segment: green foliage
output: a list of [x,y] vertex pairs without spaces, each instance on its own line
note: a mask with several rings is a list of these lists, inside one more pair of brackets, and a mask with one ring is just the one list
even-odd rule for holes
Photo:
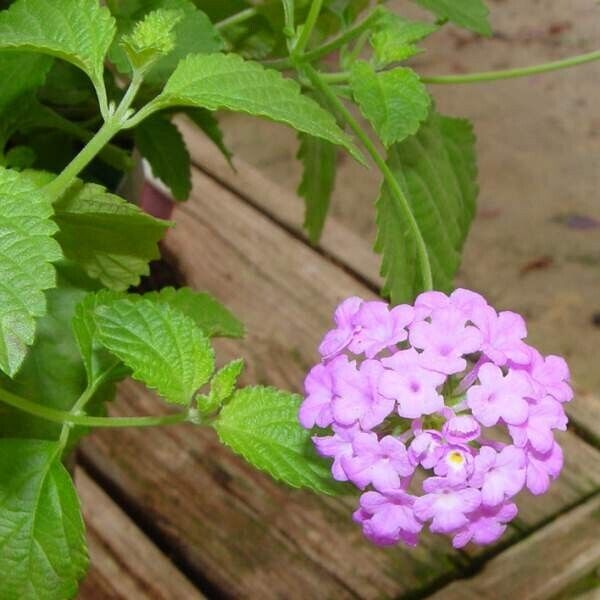
[[[389,149],[388,164],[408,199],[413,213],[425,240],[432,269],[435,289],[449,291],[460,262],[460,253],[474,213],[478,188],[476,183],[475,138],[470,124],[467,120],[450,118],[434,113],[415,135]],[[391,297],[393,303],[410,302],[423,287],[417,267],[416,246],[413,235],[387,186],[383,185],[377,204],[377,220],[378,230],[376,250],[383,254],[382,273],[387,279],[382,293]]]
[[[70,410],[75,402],[86,388],[86,371],[80,357],[78,346],[71,330],[71,319],[76,306],[88,293],[91,281],[78,280],[72,277],[73,267],[59,262],[57,287],[47,292],[48,311],[38,322],[35,340],[18,374],[12,380],[5,376],[1,382],[1,387],[21,396],[59,410]],[[0,437],[12,437],[57,440],[60,430],[60,425],[7,408],[0,419]],[[98,396],[98,400],[106,400],[112,389],[107,388]],[[82,433],[76,427],[74,438]]]
[[10,48],[35,51],[55,56],[72,63],[87,73],[97,89],[103,89],[104,58],[115,34],[115,22],[108,9],[100,6],[97,0],[18,0],[7,10],[0,12],[0,48]]
[[145,69],[152,65],[156,60],[172,51],[175,46],[176,37],[173,29],[182,18],[183,14],[177,11],[160,9],[148,13],[143,20],[137,23],[130,34],[123,35],[120,42],[133,69]]
[[398,68],[377,74],[370,65],[363,61],[357,61],[352,68],[351,83],[354,96],[363,114],[371,123],[384,145],[388,147],[416,133],[420,125],[427,117],[431,103],[430,97],[420,79],[410,68]]
[[134,136],[136,146],[142,155],[151,165],[153,174],[161,180],[171,191],[173,198],[180,201],[188,199],[191,188],[191,170],[190,157],[180,132],[175,125],[162,115],[158,114],[146,119],[136,127]]
[[492,32],[488,19],[489,10],[482,0],[412,0],[432,12],[440,19],[446,19],[460,26],[471,30],[482,35],[490,36]]
[[0,369],[12,377],[17,372],[25,357],[27,348],[34,340],[36,319],[46,313],[46,302],[44,291],[55,286],[55,269],[50,263],[59,260],[62,256],[59,246],[52,237],[58,228],[51,219],[52,207],[44,193],[28,178],[16,172],[0,167],[0,220],[2,231],[0,242]]
[[405,60],[419,53],[420,49],[414,44],[438,30],[437,26],[427,23],[407,20],[394,13],[386,11],[378,21],[376,31],[370,36],[370,43],[373,48],[377,65],[382,66]]
[[301,94],[298,84],[273,70],[266,69],[256,62],[246,61],[236,55],[211,54],[191,56],[182,60],[155,103],[156,109],[174,106],[196,106],[214,110],[222,108],[264,117],[287,124],[298,130],[346,147],[353,154],[357,153],[351,141],[336,124],[333,117],[310,98]]
[[123,290],[138,283],[141,275],[148,274],[148,262],[159,257],[157,244],[169,226],[168,222],[156,219],[143,212],[139,208],[95,184],[84,184],[79,181],[72,185],[65,195],[55,205],[55,220],[61,230],[56,236],[66,257],[79,263],[89,276],[98,280],[110,289]]
[[311,242],[316,245],[320,238],[328,211],[335,181],[337,149],[334,145],[325,140],[304,134],[299,134],[300,144],[297,157],[303,164],[303,172],[302,179],[298,188],[298,194],[305,199],[305,215],[304,226]]
[[201,412],[205,414],[209,414],[215,411],[225,403],[230,398],[234,391],[240,375],[244,367],[244,363],[243,359],[237,359],[232,361],[215,373],[210,382],[210,391],[208,395],[200,396],[198,400],[198,407]]
[[186,405],[190,403],[195,392],[209,380],[214,368],[214,355],[208,339],[190,318],[166,303],[152,301],[147,299],[135,300],[124,298],[95,309],[95,318],[99,340],[110,351],[132,369],[133,377],[155,390],[168,402]]
[[306,487],[322,493],[336,494],[340,487],[332,482],[328,464],[316,454],[312,445],[310,432],[300,427],[298,421],[298,411],[302,398],[298,395],[285,392],[269,387],[258,386],[239,389],[224,407],[214,425],[222,442],[228,446],[255,467],[268,473],[274,478],[293,487]]
[[[224,47],[223,40],[204,12],[197,7],[189,0],[146,0],[142,3],[135,2],[129,5],[118,0],[113,0],[108,3],[117,21],[118,30],[126,36],[136,26],[136,22],[142,20],[152,11],[163,11],[175,12],[181,16],[180,20],[175,24],[172,31],[174,44],[171,50],[166,52],[164,56],[158,59],[145,76],[146,81],[154,85],[163,84],[175,69],[180,60],[190,54],[220,52]],[[130,65],[119,43],[114,43],[110,51],[111,58],[121,72],[126,73],[130,72]]]
[[2,575],[0,590],[0,600],[55,600],[75,597],[77,590],[77,583],[84,576],[88,563],[83,522],[78,499],[72,481],[60,461],[60,446],[55,442],[35,440],[0,439],[0,523],[0,571]]
[[27,52],[1,51],[0,56],[0,80],[3,84],[0,88],[0,117],[5,118],[3,113],[16,100],[20,100],[24,94],[31,93],[43,84],[52,65],[52,59],[47,56]]
[[189,288],[175,289],[171,287],[167,287],[157,292],[146,293],[143,297],[149,299],[153,302],[168,304],[193,320],[207,337],[223,337],[240,338],[244,336],[244,326],[229,310],[208,293],[194,291]]

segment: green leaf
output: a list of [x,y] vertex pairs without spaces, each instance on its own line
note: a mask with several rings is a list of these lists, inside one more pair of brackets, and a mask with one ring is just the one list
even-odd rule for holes
[[53,62],[50,57],[26,52],[2,51],[0,55],[0,80],[2,84],[0,88],[0,116],[9,105],[26,93],[31,92],[41,86],[44,82]]
[[171,223],[156,219],[143,212],[138,207],[107,191],[101,186],[94,184],[84,184],[78,180],[55,205],[55,220],[60,229],[56,237],[62,248],[66,257],[79,263],[89,276],[102,282],[105,286],[115,290],[124,290],[139,283],[140,277],[149,273],[148,262],[159,257],[158,243]]
[[209,380],[214,368],[214,354],[208,339],[189,317],[167,304],[154,302],[147,299],[133,300],[127,298],[96,308],[95,318],[101,343],[132,369],[134,378],[143,382],[150,388],[156,390],[167,402],[188,405],[197,390]]
[[35,153],[32,148],[22,145],[13,147],[6,153],[5,160],[5,166],[12,169],[21,170],[26,169],[31,167],[35,161],[36,157]]
[[181,21],[183,14],[179,11],[159,9],[148,13],[143,19],[137,23],[131,33],[127,35],[123,35],[120,42],[128,58],[131,65],[134,69],[147,69],[162,56],[166,55],[174,49],[176,37],[173,30],[177,23]]
[[161,114],[151,116],[140,123],[134,130],[134,137],[136,146],[142,155],[150,164],[154,175],[158,178],[169,188],[175,200],[183,201],[187,199],[191,190],[191,174],[190,157],[182,136],[177,127]]
[[377,29],[370,38],[370,43],[374,50],[378,66],[384,66],[394,62],[402,61],[415,55],[422,51],[414,44],[436,31],[438,27],[432,24],[406,20],[396,14],[386,10],[377,23]]
[[244,367],[244,359],[237,359],[232,361],[215,373],[210,382],[210,391],[208,396],[201,396],[198,401],[198,405],[201,412],[205,414],[209,414],[215,411],[225,402],[230,398],[234,391],[240,375]]
[[0,444],[0,561],[0,599],[5,600],[56,600],[76,597],[78,582],[85,574],[88,564],[84,526],[76,491],[68,474],[60,461],[60,449],[57,443],[37,440],[1,439]]
[[412,0],[433,13],[440,19],[446,19],[458,25],[471,30],[482,35],[490,36],[492,32],[488,19],[489,11],[483,0]]
[[193,320],[207,337],[223,337],[240,338],[244,336],[244,326],[229,310],[209,294],[204,292],[197,292],[189,288],[183,288],[175,289],[171,287],[166,287],[157,292],[149,292],[142,297],[155,302],[168,304]]
[[100,6],[98,0],[18,0],[7,10],[0,12],[0,48],[10,48],[35,51],[55,56],[73,64],[88,74],[97,90],[103,90],[104,58],[115,34],[115,22],[107,8]]
[[227,109],[265,117],[274,121],[285,123],[301,131],[343,146],[357,157],[357,152],[348,136],[338,127],[333,116],[318,105],[314,100],[301,94],[299,85],[291,79],[285,79],[277,71],[266,69],[256,62],[246,61],[235,54],[190,55],[180,63],[155,103],[155,109],[179,105],[203,107],[210,110]]
[[95,312],[98,307],[108,305],[125,297],[122,293],[104,289],[94,293],[90,293],[81,298],[75,307],[72,319],[72,328],[87,376],[87,380],[90,384],[102,373],[108,370],[115,362],[115,357],[106,350],[99,341],[97,327],[95,319]]
[[304,226],[312,243],[317,244],[320,238],[328,211],[332,192],[335,184],[337,148],[327,141],[300,133],[300,145],[297,158],[302,161],[304,169],[302,179],[298,188],[298,194],[305,199],[305,217]]
[[376,74],[370,65],[362,61],[356,61],[351,70],[351,85],[354,96],[362,113],[371,123],[384,145],[388,147],[417,132],[420,125],[428,116],[431,100],[424,85],[413,71],[407,68],[398,68]]
[[274,478],[293,487],[305,487],[328,494],[335,494],[339,488],[332,480],[327,463],[316,455],[312,445],[310,432],[302,428],[298,421],[298,410],[302,400],[299,395],[285,392],[269,387],[256,386],[238,390],[224,407],[215,422],[215,427],[222,442],[257,468],[267,472]]
[[27,348],[34,340],[36,318],[46,314],[46,302],[44,291],[55,286],[56,280],[54,267],[50,263],[59,260],[62,256],[59,246],[52,237],[57,228],[51,219],[52,211],[51,203],[29,178],[17,172],[0,167],[0,369],[12,377],[16,373],[25,357]]
[[[432,266],[434,289],[449,291],[460,262],[460,253],[474,214],[478,187],[476,181],[475,138],[470,123],[466,120],[447,117],[434,113],[415,136],[389,148],[388,164],[405,194],[425,241]],[[378,230],[375,250],[383,254],[382,273],[386,278],[383,294],[391,297],[394,304],[413,300],[416,294],[423,291],[423,282],[417,268],[418,262],[414,237],[386,185],[383,185],[377,204],[377,220]]]
[[205,109],[189,107],[183,111],[194,124],[203,131],[206,136],[210,139],[221,152],[227,161],[231,164],[232,153],[225,144],[222,131],[217,120],[211,112]]
[[[182,19],[176,24],[173,30],[175,41],[173,49],[165,56],[158,59],[145,76],[146,82],[157,85],[164,84],[176,67],[180,60],[190,54],[220,52],[224,47],[224,41],[205,13],[194,5],[190,0],[146,0],[142,3],[133,3],[130,7],[126,4],[117,0],[108,3],[117,20],[119,31],[126,34],[134,28],[136,22],[143,18],[151,11],[176,11],[182,15]],[[122,48],[117,44],[113,44],[110,53],[111,59],[122,73],[127,73],[131,70]]]

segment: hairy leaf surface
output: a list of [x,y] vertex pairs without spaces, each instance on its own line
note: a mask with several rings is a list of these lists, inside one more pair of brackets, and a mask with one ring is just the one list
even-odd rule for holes
[[[476,181],[475,138],[470,123],[466,120],[447,117],[434,113],[415,135],[391,147],[388,154],[388,164],[405,194],[425,241],[432,266],[434,289],[449,290],[460,262],[460,254],[474,214],[478,187]],[[384,183],[377,204],[377,219],[378,231],[375,249],[382,254],[382,274],[387,279],[383,291],[395,304],[414,300],[415,295],[423,290],[422,275],[419,271],[415,240],[411,231],[388,188]]]
[[190,318],[170,305],[145,299],[140,300],[122,299],[96,309],[95,318],[101,343],[132,369],[134,378],[146,384],[149,388],[154,389],[168,402],[188,405],[197,390],[209,380],[214,369],[214,354],[208,339]]
[[54,267],[50,264],[60,259],[62,255],[59,245],[52,237],[58,228],[51,219],[52,211],[51,203],[40,189],[27,177],[11,170],[0,168],[0,369],[11,376],[16,373],[25,357],[27,348],[34,340],[36,319],[46,313],[46,302],[44,291],[55,286],[56,279]]
[[170,224],[152,217],[142,211],[138,207],[111,193],[101,186],[76,182],[55,205],[55,219],[60,229],[56,237],[62,248],[66,257],[79,263],[89,276],[102,282],[105,286],[115,290],[123,290],[138,283],[141,275],[149,274],[148,263],[159,256],[157,244]]
[[416,133],[421,123],[428,117],[431,101],[426,89],[415,72],[408,68],[398,68],[376,74],[370,65],[362,61],[357,61],[353,66],[351,74],[351,84],[354,96],[363,115],[370,121],[382,142],[387,147]]
[[255,467],[269,473],[272,477],[293,487],[306,487],[322,493],[335,494],[340,488],[332,481],[327,462],[317,456],[312,444],[310,432],[302,428],[298,421],[298,410],[302,399],[299,395],[281,391],[274,388],[258,386],[239,389],[224,407],[215,423],[215,427],[222,442],[228,446]]
[[38,440],[0,439],[0,574],[0,600],[52,600],[76,597],[78,582],[85,574],[88,563],[84,526],[78,498],[71,479],[60,461],[57,443]]
[[181,62],[167,83],[156,104],[157,108],[181,105],[202,107],[210,110],[227,109],[263,117],[290,125],[298,130],[346,147],[353,155],[357,153],[350,139],[337,125],[333,116],[322,108],[312,99],[301,94],[299,85],[290,79],[285,79],[277,71],[266,69],[256,62],[247,61],[236,55],[211,54],[190,56]]
[[103,88],[104,58],[115,34],[115,22],[109,11],[96,0],[18,0],[6,10],[0,13],[0,48],[9,48],[29,50],[52,55],[72,63],[87,73],[97,88]]

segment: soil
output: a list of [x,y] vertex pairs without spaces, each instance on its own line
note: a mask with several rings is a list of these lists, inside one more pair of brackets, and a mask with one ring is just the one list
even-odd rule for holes
[[[600,62],[572,69],[523,79],[472,85],[431,87],[438,109],[445,114],[468,117],[474,122],[477,134],[481,190],[477,217],[470,234],[458,283],[483,292],[496,307],[514,309],[527,317],[531,341],[547,353],[560,353],[569,359],[578,391],[596,395],[600,387],[600,220],[600,115],[598,108]],[[596,0],[488,0],[495,35],[486,40],[449,26],[426,42],[427,51],[413,60],[413,67],[426,74],[459,73],[531,65],[598,49],[600,37],[600,6]],[[298,146],[292,131],[265,121],[234,115],[223,120],[227,143],[235,153],[286,188],[296,189],[301,170],[294,158]],[[370,242],[374,240],[373,205],[380,180],[375,170],[366,171],[343,155],[331,213]],[[407,1],[388,3],[409,18],[426,15]]]

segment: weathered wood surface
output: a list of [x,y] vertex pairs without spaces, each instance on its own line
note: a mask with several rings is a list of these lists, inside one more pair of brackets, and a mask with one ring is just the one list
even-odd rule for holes
[[[234,156],[235,172],[208,139],[183,118],[177,122],[186,139],[193,162],[201,169],[261,211],[300,237],[306,239],[302,226],[304,219],[303,202],[287,188],[273,181],[239,156]],[[331,256],[347,269],[374,289],[379,289],[382,280],[379,274],[380,259],[372,249],[372,239],[358,234],[335,218],[327,220],[318,249],[327,256]],[[593,439],[596,446],[600,448],[600,397],[582,388],[576,383],[577,401],[567,407],[568,415],[576,421],[580,429],[588,433],[587,437]],[[459,274],[466,286],[480,286],[481,291],[489,297],[497,295],[493,273],[496,267],[490,263],[489,269],[479,268],[485,277],[468,273]],[[558,306],[548,311],[556,324],[552,331],[558,333],[547,346],[559,352],[560,335],[567,335],[570,331],[560,324],[564,317],[563,312]],[[357,163],[347,175],[353,180],[359,178],[374,178],[372,173],[367,173]],[[536,313],[538,300],[527,301],[526,297],[519,300],[524,314]],[[374,198],[377,192],[377,183],[372,179],[372,193]],[[482,263],[487,261],[484,247],[479,255]],[[531,329],[535,338],[535,326]],[[265,123],[264,128],[272,126]]]
[[80,467],[76,472],[76,484],[81,498],[87,533],[91,564],[90,572],[80,588],[79,599],[84,600],[200,600],[204,597],[111,499]]
[[[442,540],[424,535],[424,544],[413,550],[398,548],[383,550],[367,545],[350,519],[351,503],[285,489],[251,469],[219,444],[211,431],[180,426],[150,431],[99,431],[83,444],[84,459],[106,479],[128,505],[135,508],[190,573],[227,598],[374,598],[421,594],[462,573],[468,562],[467,554],[454,551]],[[330,325],[331,311],[341,298],[354,294],[369,296],[373,293],[360,281],[280,227],[277,223],[208,177],[195,172],[193,199],[175,211],[176,228],[169,235],[167,244],[192,288],[209,290],[239,314],[249,332],[245,341],[223,340],[218,345],[220,362],[242,354],[248,365],[246,381],[268,383],[297,390],[307,369],[316,358],[315,348],[323,331]],[[561,437],[567,460],[564,473],[544,498],[522,496],[520,534],[597,491],[600,485],[600,453],[569,431]],[[161,405],[138,385],[127,382],[111,412],[120,415],[156,413]]]
[[[600,495],[596,496],[507,550],[487,563],[479,574],[468,579],[457,580],[432,596],[430,600],[505,600],[511,598],[517,600],[546,600],[555,598],[583,577],[592,575],[600,585],[600,499]],[[600,589],[596,589],[596,599],[600,593]]]

